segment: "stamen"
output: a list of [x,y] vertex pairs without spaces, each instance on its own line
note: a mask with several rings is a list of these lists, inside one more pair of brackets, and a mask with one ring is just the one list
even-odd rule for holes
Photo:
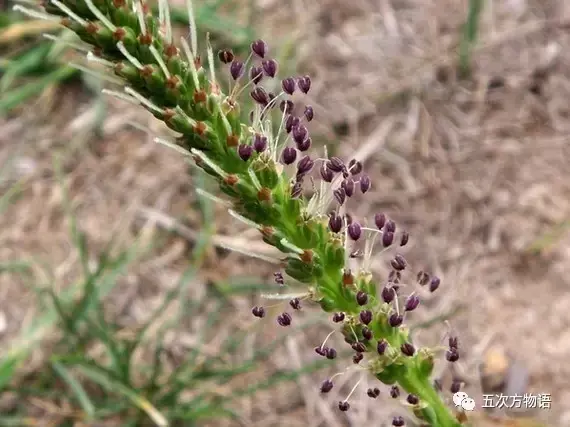
[[189,21],[190,36],[193,56],[197,56],[197,49],[198,51],[197,42],[197,31],[194,13],[193,8],[192,0],[186,0],[187,11],[188,15]]
[[146,26],[146,22],[144,17],[144,13],[141,1],[139,0],[135,2],[136,12],[141,30],[142,35],[146,37],[147,31]]
[[229,208],[228,212],[231,216],[249,226],[256,229],[261,229],[260,225],[244,217],[233,210]]
[[115,64],[102,58],[95,56],[92,51],[88,51],[86,57],[89,62],[93,62],[98,63],[111,68],[115,66]]
[[[92,0],[84,0],[86,4],[90,10],[110,31],[115,32],[117,28],[94,4]],[[51,1],[54,2],[54,0]]]
[[91,47],[87,45],[83,45],[76,43],[71,42],[64,39],[60,37],[55,36],[51,34],[42,34],[43,37],[47,39],[58,43],[62,43],[64,45],[85,53],[89,53],[91,48]]
[[[197,188],[196,191],[197,194],[214,202],[222,205],[228,207],[232,205],[226,200],[220,198],[200,188]],[[190,154],[189,151],[188,154]]]
[[197,156],[203,161],[221,177],[226,178],[228,174],[224,171],[214,162],[205,155],[202,151],[192,148],[191,153]]
[[117,43],[117,47],[119,50],[131,64],[135,66],[137,69],[142,70],[143,68],[142,64],[139,61],[139,60],[129,53],[125,46],[124,46],[123,42],[120,41]]
[[[84,26],[85,26],[89,25],[87,21],[80,17],[68,7],[64,4],[57,0],[51,0],[51,3],[58,7],[61,10],[78,23]],[[18,8],[18,6],[14,6],[14,9]],[[20,9],[21,10],[24,8]]]
[[109,95],[122,100],[126,101],[135,105],[139,105],[140,107],[140,103],[138,100],[123,93],[111,90],[105,89],[103,89],[102,92],[104,94]]
[[171,75],[162,58],[159,53],[155,47],[155,46],[151,45],[149,48],[150,51],[165,75],[167,79],[171,77]]
[[188,43],[184,37],[181,37],[181,44],[184,51],[187,57],[189,64],[190,69],[192,76],[196,89],[198,89],[200,85],[199,82],[196,68],[195,63],[195,58],[188,44]]
[[125,87],[125,92],[135,98],[142,104],[148,108],[152,110],[161,114],[164,114],[164,110],[160,108],[130,87]]
[[89,68],[73,62],[70,62],[69,65],[70,66],[92,76],[102,80],[107,81],[115,84],[122,85],[125,83],[120,79],[114,77],[104,73],[100,73]]
[[348,395],[344,400],[345,402],[349,400],[352,395],[360,384],[362,380],[361,378],[355,385],[352,389]]
[[182,147],[173,142],[157,137],[152,140],[156,143],[167,146],[167,147],[172,149],[186,156],[191,156],[191,153]]
[[336,331],[331,331],[333,332],[329,333],[323,342],[320,347],[321,349],[321,351],[328,340]]

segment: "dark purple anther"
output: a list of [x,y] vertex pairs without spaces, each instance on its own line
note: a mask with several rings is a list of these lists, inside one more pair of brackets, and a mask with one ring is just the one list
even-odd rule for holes
[[405,343],[401,345],[400,349],[403,354],[410,357],[414,355],[415,353],[415,349],[413,345],[409,343]]
[[283,149],[282,156],[282,161],[285,165],[289,165],[295,162],[297,156],[297,152],[295,148],[291,147],[287,147]]
[[322,178],[324,181],[329,183],[332,182],[332,181],[334,177],[333,173],[330,169],[326,168],[325,164],[323,163],[321,166],[320,170],[320,174]]
[[347,178],[341,184],[344,189],[347,196],[347,197],[351,197],[354,193],[355,188],[355,184],[352,178]]
[[335,312],[332,318],[333,322],[338,323],[342,322],[345,318],[345,314],[342,312],[337,312],[336,314]]
[[409,239],[409,233],[406,231],[405,230],[402,234],[400,244],[400,246],[404,246],[408,243]]
[[338,233],[342,230],[343,222],[342,217],[333,212],[330,216],[328,226],[329,224],[329,229],[334,233]]
[[302,142],[297,142],[296,145],[299,150],[299,151],[303,152],[308,150],[311,146],[312,144],[312,140],[311,138],[307,138]]
[[371,311],[369,310],[364,310],[359,313],[359,316],[360,320],[363,324],[367,325],[372,321],[373,315]]
[[380,394],[380,390],[377,388],[369,388],[367,391],[367,395],[372,398],[377,398]]
[[291,115],[289,115],[286,120],[285,123],[285,129],[287,133],[290,133],[293,129],[294,128],[299,125],[300,121],[298,117]]
[[288,326],[291,324],[292,318],[290,314],[285,312],[278,316],[277,321],[279,325],[284,326]]
[[294,103],[290,100],[282,100],[280,104],[280,110],[285,114],[289,114],[293,111],[294,107]]
[[302,182],[300,181],[296,181],[298,182],[295,182],[291,190],[291,197],[294,198],[298,198],[301,196],[302,192]]
[[238,154],[241,159],[245,161],[249,160],[249,159],[253,153],[253,149],[250,145],[242,144],[238,147]]
[[252,308],[252,313],[255,317],[262,318],[265,316],[265,311],[263,307],[257,306]]
[[351,345],[352,349],[358,353],[362,353],[366,351],[366,346],[361,342],[356,342]]
[[319,347],[315,347],[314,350],[318,355],[325,357],[328,350],[328,347],[324,346],[317,346]]
[[359,364],[363,359],[363,353],[360,353],[360,352],[353,355],[353,363],[355,364]]
[[331,157],[327,163],[327,167],[332,171],[336,173],[342,172],[345,168],[345,166],[341,159],[337,157]]
[[385,214],[381,213],[377,213],[375,216],[375,223],[378,229],[381,230],[385,224],[386,222],[386,218]]
[[255,54],[261,58],[264,58],[267,52],[268,47],[266,43],[262,40],[255,40],[251,45],[251,49]]
[[362,330],[362,334],[365,340],[370,340],[373,338],[373,334],[371,330],[367,327],[364,327]]
[[331,391],[333,387],[333,383],[330,379],[326,379],[322,384],[320,389],[321,393],[327,393]]
[[386,286],[382,289],[381,296],[385,303],[391,303],[394,299],[396,294],[393,288],[389,286]]
[[357,303],[361,306],[366,305],[366,304],[368,301],[368,295],[363,291],[358,291],[356,295],[356,299]]
[[401,271],[405,269],[407,265],[407,263],[405,259],[401,254],[397,254],[391,261],[391,265],[393,269],[397,271]]
[[458,349],[458,338],[454,336],[450,336],[448,339],[448,344],[451,350],[452,349]]
[[396,225],[394,221],[390,220],[388,220],[385,225],[384,231],[390,232],[394,233],[396,229]]
[[391,387],[390,392],[390,396],[395,399],[399,397],[400,395],[400,391],[398,387],[398,386],[395,385]]
[[440,284],[440,279],[436,276],[435,276],[431,278],[429,289],[432,293],[436,291],[439,288]]
[[326,358],[330,360],[335,359],[337,355],[337,353],[335,349],[333,348],[329,348],[326,353]]
[[348,226],[348,234],[351,239],[355,241],[356,241],[360,238],[362,230],[360,225],[358,222],[354,222],[349,225]]
[[230,73],[232,77],[234,80],[238,80],[243,74],[244,70],[244,63],[240,61],[236,60],[233,60],[230,66]]
[[408,403],[412,405],[416,405],[419,403],[419,399],[416,395],[412,394],[409,394],[406,399]]
[[345,412],[349,410],[350,406],[348,402],[346,401],[339,401],[338,406],[340,411],[341,411]]
[[310,89],[311,85],[311,80],[310,78],[308,75],[301,77],[298,80],[298,86],[301,91],[302,92],[306,94],[307,94]]
[[307,155],[308,156],[305,156],[298,162],[297,167],[297,175],[304,175],[311,171],[314,165],[314,161]]
[[259,153],[264,152],[267,147],[267,137],[264,136],[260,134],[255,134],[253,142],[253,148]]
[[282,85],[283,91],[289,95],[291,95],[294,93],[296,86],[295,80],[291,77],[289,77],[282,80]]
[[292,308],[296,310],[300,310],[301,308],[300,300],[297,298],[292,298],[289,303]]
[[459,392],[461,388],[461,382],[458,380],[454,379],[450,387],[450,391],[454,394]]
[[394,237],[394,233],[384,231],[382,237],[382,243],[384,247],[388,247],[393,243]]
[[314,111],[312,106],[308,105],[307,105],[304,110],[304,114],[307,121],[309,122],[313,120],[314,116]]
[[393,418],[392,425],[395,427],[403,427],[405,424],[403,417],[399,416],[397,416]]
[[453,348],[446,352],[446,359],[450,362],[456,362],[458,359],[459,361],[459,353],[457,349]]
[[362,175],[359,182],[361,191],[364,195],[369,190],[371,185],[371,181],[368,175]]
[[262,63],[262,67],[266,75],[271,78],[275,77],[276,73],[277,73],[278,65],[276,61],[272,59],[268,59],[270,60],[263,60]]
[[232,51],[230,50],[222,50],[218,52],[218,57],[222,63],[223,62],[225,64],[231,63],[234,59],[234,55]]
[[266,91],[261,87],[256,87],[256,88],[252,90],[250,94],[252,98],[253,99],[259,104],[263,106],[266,106],[269,102],[269,97]]
[[292,134],[293,138],[296,143],[301,143],[307,139],[308,135],[308,131],[306,127],[304,125],[300,124],[292,128]]
[[419,285],[424,286],[428,284],[430,280],[430,275],[427,273],[423,271],[419,271],[417,275],[417,281]]
[[420,302],[420,300],[418,296],[414,294],[412,294],[406,299],[405,306],[405,310],[407,311],[411,311],[415,310],[418,306]]
[[263,71],[261,67],[251,66],[249,75],[250,79],[254,84],[258,84],[262,79],[263,75]]
[[389,318],[389,322],[390,326],[395,327],[396,327],[400,326],[403,322],[403,316],[396,313],[393,313]]
[[377,345],[377,351],[379,355],[384,355],[385,352],[387,348],[388,344],[386,340],[383,339],[379,341]]
[[343,188],[339,188],[335,190],[334,189],[333,195],[337,202],[341,205],[345,202],[346,198],[346,194],[344,189]]
[[285,285],[284,284],[284,278],[282,273],[280,272],[274,272],[274,278],[275,282],[281,286]]
[[362,170],[362,164],[354,159],[351,159],[348,165],[348,171],[353,175],[358,175]]

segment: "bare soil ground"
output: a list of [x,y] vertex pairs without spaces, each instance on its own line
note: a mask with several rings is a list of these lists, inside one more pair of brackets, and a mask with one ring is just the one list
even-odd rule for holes
[[[415,270],[427,267],[444,278],[440,291],[429,297],[414,319],[419,323],[461,308],[450,320],[465,356],[458,366],[472,396],[480,398],[479,368],[489,347],[504,349],[530,373],[529,392],[552,394],[552,409],[539,411],[536,416],[558,426],[570,425],[570,377],[570,238],[565,229],[570,214],[569,143],[570,113],[567,101],[570,95],[570,5],[563,1],[512,0],[490,4],[483,10],[479,42],[474,53],[474,71],[470,80],[458,80],[454,71],[460,27],[466,16],[466,2],[457,0],[354,0],[348,5],[337,0],[294,1],[286,7],[270,0],[262,3],[267,41],[296,28],[299,36],[295,51],[314,80],[309,101],[316,109],[314,130],[344,158],[360,157],[373,180],[373,190],[351,207],[357,216],[370,218],[381,210],[411,232],[412,243],[406,253]],[[0,220],[0,260],[39,257],[54,270],[53,283],[59,286],[76,278],[77,255],[71,247],[59,188],[55,183],[51,154],[57,149],[75,150],[64,165],[65,179],[82,225],[92,245],[102,245],[120,229],[125,246],[141,231],[150,237],[162,233],[156,219],[144,206],[176,218],[186,217],[190,227],[200,227],[187,204],[194,195],[181,157],[124,126],[129,119],[153,125],[141,112],[112,101],[101,138],[85,132],[94,115],[93,104],[71,93],[56,95],[57,109],[31,105],[21,116],[1,122],[0,160],[12,159],[9,180],[26,179],[25,190]],[[251,426],[356,425],[385,419],[398,408],[393,403],[365,398],[366,384],[354,395],[354,410],[345,415],[330,410],[357,378],[345,375],[347,385],[323,399],[316,391],[319,378],[308,378],[242,403]],[[115,293],[116,311],[126,307],[135,320],[167,290],[172,278],[183,269],[188,250],[187,239],[172,237],[160,250],[134,265]],[[0,343],[4,348],[34,314],[33,294],[23,284],[5,276],[0,283]],[[212,251],[203,278],[215,280],[238,274],[261,274],[270,281],[271,266]],[[315,337],[293,335],[268,366],[260,367],[259,377],[276,368],[292,368],[314,359]],[[442,324],[419,334],[421,344],[436,345],[448,329]],[[216,219],[219,235],[238,235],[222,211]],[[248,326],[251,300],[236,300],[236,308]],[[386,257],[379,257],[372,265],[379,275],[385,274]],[[262,333],[274,336],[284,332],[266,324]],[[38,281],[46,281],[45,273],[37,270]]]

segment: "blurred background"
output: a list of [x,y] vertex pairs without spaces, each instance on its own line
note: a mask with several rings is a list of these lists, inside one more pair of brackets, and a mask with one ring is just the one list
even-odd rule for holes
[[[408,412],[382,388],[378,400],[367,398],[366,389],[377,384],[359,370],[342,376],[328,396],[318,392],[321,381],[353,363],[342,353],[333,362],[319,357],[313,351],[332,329],[328,318],[316,308],[306,307],[289,330],[278,327],[274,318],[287,304],[270,308],[265,320],[254,319],[250,312],[262,292],[275,292],[274,265],[223,248],[264,253],[270,249],[213,202],[195,196],[195,186],[216,191],[175,152],[152,141],[168,132],[144,111],[100,92],[110,85],[86,70],[97,70],[72,48],[75,36],[46,21],[25,18],[5,0],[0,3],[0,426],[338,426],[389,425],[392,416]],[[471,419],[478,426],[570,426],[570,238],[568,231],[570,208],[569,135],[570,125],[570,3],[560,0],[355,0],[348,2],[337,0],[214,0],[195,2],[200,35],[210,32],[215,49],[230,48],[245,60],[252,40],[263,37],[280,66],[280,76],[311,74],[313,85],[302,101],[315,107],[315,119],[309,127],[316,144],[345,159],[360,157],[372,179],[372,190],[350,208],[361,219],[382,211],[413,236],[404,253],[415,271],[426,268],[443,278],[439,291],[423,296],[421,308],[410,319],[415,341],[424,346],[444,345],[448,333],[458,334],[462,358],[452,369],[441,360],[435,371],[448,399],[451,380],[458,379],[477,405]],[[518,410],[482,408],[484,394],[549,394],[552,407]],[[169,0],[179,36],[188,33],[183,1]],[[351,398],[351,411],[342,414],[335,408],[358,380],[363,381]],[[378,255],[371,266],[382,281],[389,258]],[[342,350],[342,339],[334,334],[329,340]],[[43,34],[57,36],[55,44]]]

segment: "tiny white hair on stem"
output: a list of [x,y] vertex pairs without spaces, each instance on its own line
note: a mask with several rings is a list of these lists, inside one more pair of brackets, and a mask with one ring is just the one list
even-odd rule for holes
[[160,67],[165,75],[167,79],[171,77],[171,75],[163,59],[160,54],[155,47],[156,46],[150,45],[149,49],[152,54]]
[[191,153],[187,150],[172,142],[164,139],[162,138],[157,137],[153,138],[154,142],[165,146],[174,150],[186,156],[191,156]]
[[196,193],[200,196],[210,200],[223,206],[227,207],[231,206],[230,202],[214,195],[213,194],[208,192],[201,188],[196,188]]
[[213,50],[210,40],[210,34],[211,33],[207,32],[206,37],[207,49],[207,53],[208,63],[210,74],[211,84],[215,84],[216,80],[215,71],[214,67],[215,67],[214,59]]
[[[43,20],[55,22],[59,22],[60,20],[59,18],[55,17],[43,12],[25,7],[21,5],[14,5],[12,9],[16,11],[20,12],[30,17]],[[34,4],[30,2],[29,4]]]
[[158,0],[159,8],[159,20],[165,28],[165,38],[168,43],[172,45],[172,29],[170,17],[170,10],[168,0]]
[[140,105],[140,104],[139,100],[127,95],[124,93],[111,90],[107,89],[103,89],[102,92],[104,94],[115,97],[115,98],[120,99],[135,105]]
[[139,23],[141,30],[142,35],[146,36],[147,32],[146,23],[144,15],[144,13],[141,0],[135,0],[134,4],[136,9],[136,13]]
[[232,209],[229,209],[228,212],[231,216],[243,223],[253,228],[260,230],[261,226],[258,224],[241,215]]
[[198,123],[196,121],[189,116],[188,115],[178,104],[175,108],[175,111],[182,115],[192,126],[194,126]]
[[69,62],[69,66],[97,78],[98,79],[119,85],[123,85],[125,83],[121,79],[102,73],[96,71],[88,67],[78,64],[74,62]]
[[149,100],[140,94],[130,87],[126,86],[124,90],[128,94],[135,98],[142,104],[148,108],[152,110],[161,114],[164,114],[164,110],[154,104]]
[[92,62],[100,64],[108,67],[112,68],[116,65],[113,62],[106,60],[95,55],[94,55],[92,51],[88,51],[86,57],[89,62]]
[[261,297],[265,299],[272,300],[287,300],[295,298],[304,298],[310,295],[306,292],[303,293],[299,293],[277,294],[261,294]]
[[185,38],[181,37],[180,41],[183,49],[187,57],[189,64],[190,71],[197,91],[199,88],[199,81],[195,64],[195,58]]
[[55,36],[55,35],[45,33],[41,35],[47,39],[54,42],[63,44],[64,45],[72,48],[78,51],[82,52],[87,53],[91,52],[91,47],[87,45],[83,45],[78,43],[74,43],[66,40],[60,37]]
[[191,152],[191,153],[197,156],[220,176],[220,177],[225,178],[229,175],[224,171],[203,152],[192,147]]
[[137,58],[130,54],[124,45],[122,41],[117,42],[117,47],[119,50],[131,64],[135,66],[137,69],[142,70],[143,66]]
[[190,38],[192,49],[193,56],[197,56],[197,52],[198,48],[197,43],[197,31],[195,17],[193,8],[193,4],[192,0],[186,0],[186,4],[189,21]]
[[278,259],[254,252],[246,248],[242,248],[235,246],[229,245],[225,242],[221,242],[218,246],[231,251],[253,258],[259,259],[273,264],[279,264],[280,262]]
[[[118,29],[117,28],[95,5],[92,0],[84,0],[86,5],[90,10],[97,18],[99,20],[111,31],[114,32]],[[50,1],[54,2],[54,0]]]
[[298,254],[303,254],[304,252],[303,250],[290,242],[285,238],[282,238],[280,241],[281,245]]

